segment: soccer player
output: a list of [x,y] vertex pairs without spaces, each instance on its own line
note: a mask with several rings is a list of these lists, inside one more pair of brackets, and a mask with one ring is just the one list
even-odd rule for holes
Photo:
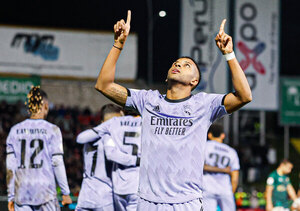
[[[109,211],[114,210],[112,190],[111,173],[112,163],[109,163],[104,153],[104,146],[103,137],[99,137],[94,129],[89,129],[80,133],[77,137],[77,143],[84,144],[83,152],[84,156],[84,168],[83,179],[81,188],[78,199],[78,203],[76,209],[78,211]],[[100,112],[101,118],[102,123],[114,117],[123,115],[122,108],[116,105],[112,104],[107,104],[102,107]]]
[[203,206],[205,211],[216,211],[218,205],[222,211],[232,211],[236,210],[234,198],[234,193],[236,190],[238,184],[239,170],[240,169],[239,160],[237,153],[234,149],[227,145],[223,143],[225,136],[222,125],[217,124],[213,124],[208,131],[208,138],[209,140],[206,145],[205,158],[205,164],[211,166],[217,167],[223,169],[230,166],[231,172],[231,176],[228,174],[213,172],[207,172],[204,166],[204,173],[203,182],[204,186],[203,201]]
[[61,189],[63,196],[62,204],[64,205],[72,203],[71,199],[69,195],[70,191],[68,186],[65,168],[63,158],[63,147],[61,131],[57,126],[50,123],[45,120],[49,112],[47,94],[37,86],[32,88],[27,96],[27,103],[30,114],[30,118],[23,121],[12,127],[7,139],[7,156],[6,160],[7,164],[8,207],[10,211],[15,210],[60,210],[57,198],[56,185],[56,181]]
[[288,176],[287,175],[292,171],[293,165],[289,160],[285,159],[280,163],[280,164],[278,168],[270,174],[267,180],[266,191],[266,210],[269,211],[288,211],[289,209],[289,204],[288,195],[294,202],[297,198],[296,193],[292,185]]
[[116,211],[135,211],[137,208],[138,199],[137,190],[138,192],[139,176],[140,151],[141,141],[141,117],[128,115],[126,116],[113,118],[106,122],[94,128],[100,138],[105,134],[110,135],[108,139],[104,141],[106,155],[109,160],[114,161],[114,166],[112,174],[113,190],[114,194],[115,208]]
[[199,93],[192,96],[191,91],[197,86],[201,78],[200,70],[197,65],[191,58],[183,57],[176,60],[169,69],[167,76],[167,91],[164,96],[157,91],[128,89],[114,82],[116,64],[130,30],[131,12],[128,10],[127,21],[121,20],[114,25],[115,41],[102,67],[96,83],[95,88],[110,99],[123,106],[130,107],[138,110],[142,117],[142,149],[140,169],[139,196],[138,210],[200,210],[202,206],[202,180],[206,139],[209,126],[217,119],[240,108],[252,100],[251,91],[244,73],[234,55],[232,38],[224,32],[225,19],[221,24],[219,32],[215,39],[216,44],[224,55],[230,68],[235,92],[227,94],[215,94]]

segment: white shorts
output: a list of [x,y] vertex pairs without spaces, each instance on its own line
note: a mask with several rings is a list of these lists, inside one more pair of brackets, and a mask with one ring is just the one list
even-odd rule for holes
[[203,206],[205,211],[216,211],[218,206],[220,207],[222,211],[234,211],[236,210],[236,206],[235,202],[234,197],[233,195],[222,195],[212,194],[207,192],[203,192]]
[[61,210],[57,199],[55,199],[41,205],[19,205],[15,203],[14,204],[15,211],[59,211]]
[[137,194],[133,194],[123,195],[114,194],[115,211],[136,211],[137,209],[138,200],[139,198]]
[[275,207],[271,210],[274,211],[289,211],[290,209],[289,208],[279,207]]

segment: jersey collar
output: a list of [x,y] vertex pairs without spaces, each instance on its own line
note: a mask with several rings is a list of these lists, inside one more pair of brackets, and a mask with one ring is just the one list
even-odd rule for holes
[[167,102],[174,103],[179,103],[187,100],[191,98],[192,97],[192,93],[190,96],[180,99],[176,100],[168,99],[166,95],[164,98]]

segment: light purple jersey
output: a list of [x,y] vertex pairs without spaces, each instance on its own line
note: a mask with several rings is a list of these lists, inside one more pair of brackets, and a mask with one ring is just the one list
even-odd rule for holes
[[[112,186],[111,177],[111,172],[112,162],[109,162],[106,158],[104,153],[103,136],[100,140],[96,133],[92,130],[86,130],[80,134],[77,138],[77,142],[82,143],[84,142],[83,154],[84,158],[84,170],[83,177],[84,177],[79,195],[77,204],[78,208],[86,208],[90,209],[101,208],[111,204],[113,204]],[[96,137],[92,138],[93,134]]]
[[[11,130],[7,139],[7,152],[8,156],[12,154],[14,155],[16,164],[14,170],[14,180],[12,180],[14,188],[14,200],[17,204],[40,205],[56,198],[56,184],[52,157],[58,155],[63,155],[63,149],[61,131],[57,126],[50,123],[45,120],[40,119],[36,120],[32,119],[28,119],[11,128]],[[63,194],[68,195],[69,193],[69,188],[67,184],[63,184],[66,186],[62,190]],[[66,178],[64,164],[61,172],[64,183],[66,183]],[[6,167],[10,170],[10,165]],[[9,195],[13,195],[10,192]]]
[[180,100],[171,100],[162,95],[158,91],[129,89],[126,106],[136,109],[142,114],[142,148],[140,173],[139,196],[147,200],[158,203],[183,203],[198,198],[202,198],[202,185],[203,169],[205,154],[205,146],[208,129],[213,121],[227,113],[222,103],[224,95],[214,94],[199,93]]
[[132,194],[136,194],[138,190],[139,179],[139,163],[141,151],[140,149],[141,141],[141,117],[125,116],[121,117],[115,117],[109,120],[94,128],[100,137],[106,134],[110,137],[104,140],[105,150],[106,155],[108,159],[114,161],[114,166],[112,174],[113,187],[114,193],[122,195]]
[[[225,168],[230,165],[231,171],[240,170],[239,159],[237,153],[233,148],[223,143],[220,143],[216,141],[208,141],[206,146],[205,159],[205,164],[216,167],[221,168]],[[231,182],[230,175],[221,173],[204,172],[204,179],[203,177],[204,185],[204,190],[212,194],[223,195],[233,195]]]

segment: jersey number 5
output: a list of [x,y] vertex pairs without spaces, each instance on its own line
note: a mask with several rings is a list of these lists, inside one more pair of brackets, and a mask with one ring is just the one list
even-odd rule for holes
[[135,143],[130,143],[126,142],[126,137],[131,138],[137,138],[141,135],[137,132],[126,132],[124,133],[123,144],[126,145],[132,145],[132,155],[138,156],[138,145],[134,144]]
[[[34,139],[30,141],[30,148],[35,148],[35,149],[30,158],[30,161],[29,168],[41,168],[43,164],[43,160],[38,164],[34,163],[34,160],[37,155],[43,150],[44,145],[43,140],[39,139]],[[21,163],[19,167],[17,168],[26,168],[25,164],[26,148],[26,140],[24,139],[18,140],[21,141]],[[38,145],[36,148],[35,145],[35,143],[38,143]]]

